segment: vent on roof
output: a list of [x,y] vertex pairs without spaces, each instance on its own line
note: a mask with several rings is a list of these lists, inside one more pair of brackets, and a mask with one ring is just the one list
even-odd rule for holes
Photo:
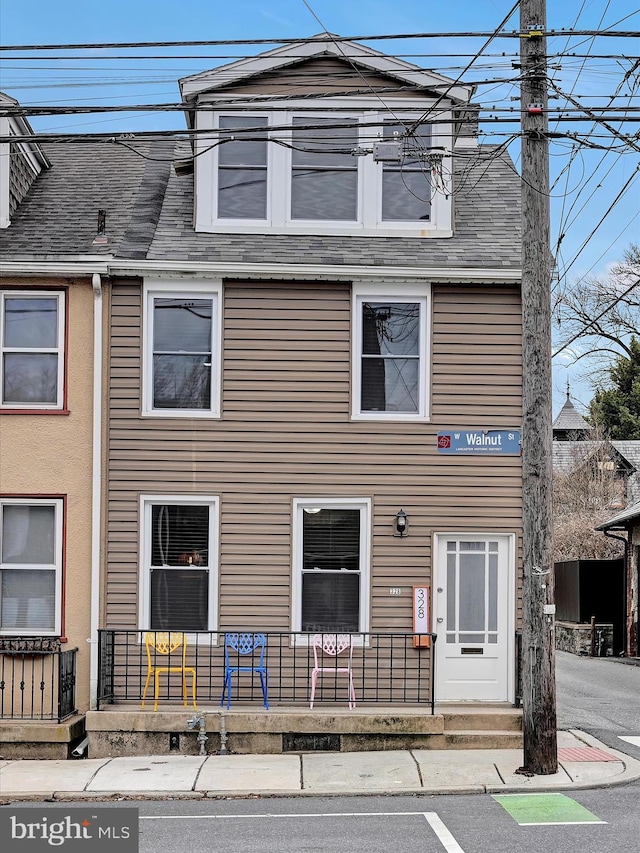
[[106,210],[102,209],[98,209],[97,233],[92,243],[95,245],[104,245],[109,241],[106,232]]

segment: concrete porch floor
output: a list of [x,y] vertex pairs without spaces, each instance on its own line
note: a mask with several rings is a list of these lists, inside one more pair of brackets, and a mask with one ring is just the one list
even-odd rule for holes
[[199,754],[199,723],[194,731],[187,726],[187,718],[203,717],[207,754],[217,754],[223,746],[230,753],[274,754],[290,752],[390,750],[395,749],[475,749],[520,748],[522,744],[521,711],[508,704],[487,705],[483,704],[436,705],[436,714],[431,715],[429,706],[362,706],[351,710],[341,706],[318,706],[311,710],[306,706],[273,707],[267,710],[256,704],[244,705],[237,703],[227,710],[215,705],[202,704],[195,712],[193,706],[159,705],[158,711],[131,705],[116,705],[86,714],[86,729],[89,740],[88,755],[93,758],[147,754],[160,755],[172,753],[190,755]]

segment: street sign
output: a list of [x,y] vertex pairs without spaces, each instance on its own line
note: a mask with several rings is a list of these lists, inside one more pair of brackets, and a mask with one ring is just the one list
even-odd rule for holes
[[448,454],[521,455],[521,434],[519,430],[452,430],[447,432],[439,432],[437,436],[437,446],[438,452]]

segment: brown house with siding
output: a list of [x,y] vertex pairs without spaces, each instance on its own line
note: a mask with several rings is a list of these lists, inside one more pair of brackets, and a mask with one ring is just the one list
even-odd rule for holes
[[[336,43],[326,34],[180,81],[193,149],[172,151],[166,142],[135,142],[129,147],[92,145],[89,183],[78,174],[77,146],[53,149],[51,172],[77,192],[86,212],[106,209],[106,229],[91,249],[106,300],[100,421],[103,457],[98,509],[102,520],[99,616],[90,636],[95,645],[91,729],[110,702],[139,707],[148,671],[144,632],[178,632],[188,640],[188,664],[196,669],[198,704],[218,707],[223,682],[225,633],[266,634],[270,708],[308,703],[313,634],[352,635],[356,706],[460,702],[514,703],[520,585],[521,475],[519,448],[521,397],[519,178],[503,148],[478,144],[472,88],[355,43]],[[264,696],[249,675],[232,693],[235,705],[260,705]],[[119,183],[127,185],[113,211],[101,194],[116,157]],[[162,707],[182,704],[181,679],[161,678]],[[337,682],[316,697],[321,708],[346,700],[345,687]],[[43,202],[21,226],[24,243],[45,214]],[[428,621],[414,624],[417,598],[427,588]]]

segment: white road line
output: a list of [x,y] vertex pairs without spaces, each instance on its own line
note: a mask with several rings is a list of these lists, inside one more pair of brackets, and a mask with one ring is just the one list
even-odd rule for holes
[[448,853],[464,853],[464,852],[451,833],[436,813],[431,812],[423,814],[441,843]]
[[640,736],[619,736],[619,740],[620,739],[629,743],[636,746],[640,747]]
[[203,820],[210,819],[217,820],[240,819],[281,818],[314,818],[361,817],[416,816],[425,816],[424,812],[412,812],[370,812],[330,813],[296,813],[278,814],[274,813],[252,814],[208,815],[140,815],[140,820]]

